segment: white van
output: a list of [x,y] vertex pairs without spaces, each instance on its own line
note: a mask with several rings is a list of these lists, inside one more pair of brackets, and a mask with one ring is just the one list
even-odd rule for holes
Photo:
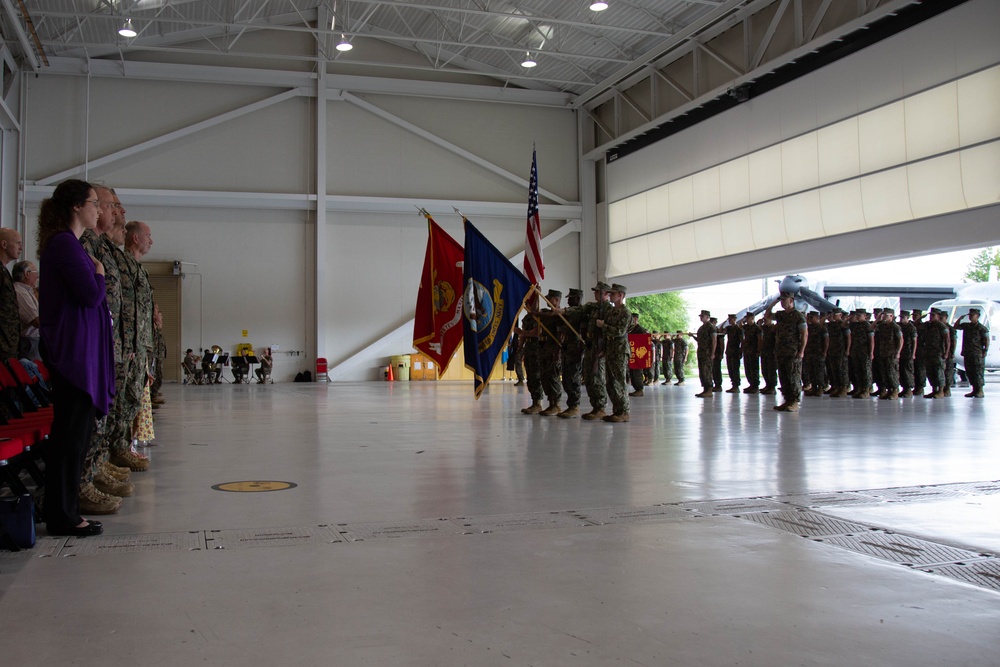
[[[1000,303],[991,300],[975,299],[949,299],[935,302],[931,304],[930,308],[938,309],[948,313],[948,323],[954,325],[957,318],[964,315],[963,323],[970,321],[968,315],[970,308],[978,308],[980,312],[980,322],[989,330],[990,344],[985,363],[985,370],[992,373],[1000,370],[1000,347],[997,343],[997,330],[1000,325]],[[963,331],[957,331],[957,347],[955,353],[957,369],[962,380],[966,380],[964,360],[961,354]]]

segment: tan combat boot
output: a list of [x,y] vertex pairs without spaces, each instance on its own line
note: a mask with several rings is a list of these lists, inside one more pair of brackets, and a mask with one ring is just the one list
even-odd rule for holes
[[630,419],[628,412],[624,414],[618,414],[610,415],[603,417],[604,422],[617,423],[621,423],[628,422]]
[[604,418],[606,414],[603,409],[598,409],[600,410],[595,410],[582,416],[582,419],[590,421],[593,420],[600,420]]
[[127,467],[131,471],[135,472],[148,470],[150,464],[149,459],[139,456],[130,450],[123,450],[125,451],[111,453],[109,461],[115,465]]
[[124,482],[129,481],[130,475],[130,469],[121,467],[112,464],[108,461],[105,461],[100,464],[102,470],[115,479]]
[[573,418],[579,416],[580,412],[578,406],[571,407],[567,407],[567,409],[557,414],[556,416],[562,418]]
[[553,416],[558,414],[561,412],[561,408],[557,402],[551,402],[547,408],[537,413],[541,416]]
[[112,514],[118,511],[121,505],[121,499],[104,493],[98,490],[92,482],[81,485],[78,498],[79,500],[79,507],[81,514],[98,515]]
[[95,473],[93,482],[95,487],[100,491],[108,495],[122,498],[132,496],[134,492],[134,486],[132,483],[119,480],[108,474],[102,468]]
[[951,396],[951,392],[950,387],[945,387],[943,390],[943,397],[949,397]]
[[866,390],[862,390],[853,396],[854,398],[859,399],[866,399],[870,398],[870,392]]
[[786,411],[788,407],[789,403],[785,402],[779,405],[773,406],[773,410],[778,411]]
[[913,397],[913,394],[912,389],[908,388],[902,392],[898,395],[902,398],[909,398]]
[[543,408],[542,407],[540,401],[535,401],[533,400],[532,404],[526,408],[524,408],[520,411],[524,414],[537,414],[541,412]]
[[945,390],[944,388],[939,388],[937,391],[932,394],[932,398],[942,398],[946,397]]
[[799,402],[794,402],[788,403],[785,407],[783,411],[790,412],[799,412]]
[[643,397],[645,392],[641,389],[628,393],[630,397]]

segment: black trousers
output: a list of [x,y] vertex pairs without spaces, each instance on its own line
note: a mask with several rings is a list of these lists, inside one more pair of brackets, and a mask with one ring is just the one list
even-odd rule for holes
[[45,486],[44,519],[48,526],[62,528],[76,526],[82,522],[79,510],[79,493],[81,476],[95,423],[96,410],[89,394],[73,386],[58,373],[50,369],[53,393],[53,424],[45,454]]

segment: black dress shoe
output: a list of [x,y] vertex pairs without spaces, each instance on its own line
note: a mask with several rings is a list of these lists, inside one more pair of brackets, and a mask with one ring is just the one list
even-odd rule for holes
[[101,524],[97,522],[88,522],[88,525],[83,527],[71,526],[67,527],[55,526],[51,526],[47,525],[47,531],[50,536],[65,536],[82,537],[99,535],[103,532],[103,528]]

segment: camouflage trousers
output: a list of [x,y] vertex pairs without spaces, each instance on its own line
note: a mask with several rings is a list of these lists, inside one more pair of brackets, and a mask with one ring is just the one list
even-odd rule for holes
[[965,355],[964,359],[966,374],[970,384],[974,390],[982,389],[985,383],[984,366],[983,358],[981,353],[977,354],[971,354]]
[[714,386],[720,388],[722,387],[723,378],[722,371],[722,354],[717,354],[713,360],[712,369],[712,377]]
[[797,356],[779,357],[777,360],[777,372],[782,396],[786,404],[797,403],[800,401],[802,390],[802,359]]
[[551,345],[542,345],[539,355],[539,360],[542,388],[546,397],[550,403],[559,403],[562,393],[562,366],[560,349]]
[[586,371],[586,391],[593,411],[599,411],[604,409],[608,399],[606,387],[606,359],[598,354],[593,348],[588,348],[584,356],[584,367]]
[[128,360],[116,364],[116,393],[113,404],[107,417],[106,432],[107,447],[110,452],[119,453],[129,448],[131,439],[131,426],[140,405],[138,398],[132,400],[126,388],[128,384],[132,367],[139,365],[133,360]]
[[727,354],[726,358],[728,375],[733,387],[739,388],[742,382],[741,373],[741,366],[742,356],[734,354]]
[[[628,365],[629,355],[626,347],[624,354],[620,351],[616,352],[609,350],[606,359],[606,381],[607,395],[612,405],[614,415],[629,415],[630,407],[626,379],[629,372]],[[641,370],[640,375],[640,389],[641,387]]]
[[955,375],[957,370],[955,357],[953,355],[947,359],[945,366],[945,382],[944,387],[949,390],[955,383]]
[[674,360],[668,358],[661,362],[661,369],[663,377],[665,382],[670,382],[672,378],[672,361]]
[[900,356],[899,365],[899,378],[900,384],[903,390],[911,390],[915,388],[914,361],[911,354],[904,354]]
[[913,360],[914,370],[914,382],[913,389],[922,393],[926,385],[927,377],[924,361],[918,350],[917,357]]
[[713,387],[713,359],[709,357],[707,351],[703,352],[699,349],[697,357],[699,370],[699,377],[702,387],[706,390],[711,390]]
[[743,357],[744,368],[749,387],[758,389],[760,381],[760,360],[758,355],[753,353],[745,353]]
[[523,383],[525,380],[525,369],[524,371],[525,355],[524,345],[523,342],[517,346],[513,361],[515,373],[516,373],[517,381]]
[[878,344],[876,344],[876,355],[871,364],[871,375],[873,384],[876,384],[880,389],[883,387],[882,374],[882,363],[880,358],[878,355]]
[[678,382],[683,382],[685,378],[684,366],[684,362],[679,359],[675,359],[673,363],[674,374]]
[[826,361],[823,356],[816,354],[813,354],[804,356],[802,376],[804,384],[808,384],[814,389],[823,389],[826,385]]
[[777,386],[777,370],[776,361],[773,353],[766,353],[761,355],[761,374],[766,388],[773,388]]
[[872,359],[865,353],[860,355],[852,355],[851,362],[854,369],[854,376],[855,390],[860,391],[869,391],[872,385]]
[[93,482],[94,477],[101,463],[108,459],[107,416],[96,420],[94,429],[92,434],[89,448],[86,455],[81,473],[81,485],[85,485]]
[[536,347],[526,349],[524,357],[524,366],[528,390],[533,402],[540,402],[544,394],[543,389],[540,350]]
[[934,355],[929,357],[924,357],[923,364],[928,384],[935,390],[945,388],[945,360],[939,355]]
[[898,391],[900,384],[900,365],[899,358],[894,355],[879,358],[880,373],[879,376],[879,385],[880,390],[886,390],[891,392]]
[[831,386],[847,389],[850,385],[850,379],[848,369],[848,360],[846,354],[840,353],[841,354],[830,355],[829,360],[830,382]]
[[562,386],[567,396],[567,404],[569,408],[579,406],[581,399],[581,390],[583,363],[583,349],[569,348],[562,351]]

